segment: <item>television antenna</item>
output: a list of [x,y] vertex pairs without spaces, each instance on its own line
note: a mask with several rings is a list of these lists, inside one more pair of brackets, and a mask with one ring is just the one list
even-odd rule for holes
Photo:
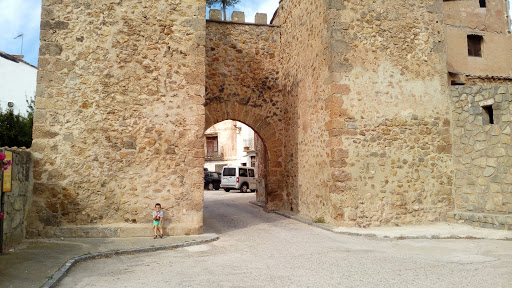
[[21,37],[21,48],[20,55],[23,55],[23,40],[24,34],[22,33],[20,34],[13,39],[16,39]]

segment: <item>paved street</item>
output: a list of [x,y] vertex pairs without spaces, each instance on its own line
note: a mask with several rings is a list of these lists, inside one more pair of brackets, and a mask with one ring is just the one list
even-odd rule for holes
[[341,235],[319,229],[273,214],[268,214],[247,202],[254,199],[254,194],[218,191],[205,191],[205,232],[219,233],[220,240],[206,245],[196,246],[169,251],[123,256],[86,262],[75,267],[58,287],[277,287],[512,287],[512,241],[484,240],[390,240]]

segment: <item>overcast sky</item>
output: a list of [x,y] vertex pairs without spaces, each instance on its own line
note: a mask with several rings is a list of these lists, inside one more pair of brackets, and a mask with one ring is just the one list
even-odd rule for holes
[[[13,39],[18,35],[24,33],[23,53],[25,56],[24,60],[32,64],[37,66],[37,61],[39,45],[39,31],[41,8],[41,0],[0,0],[0,50],[10,54],[21,54],[21,38]],[[241,0],[239,4],[228,10],[228,19],[232,10],[245,11],[246,22],[254,22],[254,17],[256,12],[267,13],[269,22],[277,8],[279,0]]]

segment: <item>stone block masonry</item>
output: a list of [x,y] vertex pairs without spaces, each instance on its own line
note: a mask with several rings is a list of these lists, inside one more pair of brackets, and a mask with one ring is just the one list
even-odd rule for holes
[[284,158],[283,149],[284,142],[282,136],[286,129],[282,121],[282,116],[285,112],[279,82],[279,56],[280,38],[279,27],[271,25],[258,25],[250,23],[242,23],[207,21],[206,30],[206,95],[205,99],[206,121],[205,129],[219,122],[230,119],[243,122],[252,128],[262,139],[269,155],[259,155],[268,161],[258,173],[266,187],[264,197],[268,207],[279,208],[288,208],[288,193],[287,184],[283,179],[283,168],[288,160]]
[[245,13],[243,12],[238,11],[234,11],[231,18],[233,22],[238,23],[245,23]]
[[13,154],[12,179],[12,191],[4,194],[5,202],[4,208],[5,210],[4,221],[3,250],[5,252],[19,244],[25,239],[26,231],[26,217],[32,196],[32,187],[33,183],[32,174],[32,156],[30,151],[15,149],[5,148],[0,150],[0,152],[11,151]]
[[451,189],[453,178],[450,104],[447,98],[444,26],[441,1],[385,1],[377,3],[366,1],[330,1],[328,25],[331,37],[329,46],[331,81],[331,102],[339,105],[330,105],[330,119],[326,127],[329,131],[332,145],[330,194],[332,206],[332,217],[342,224],[362,226],[394,225],[442,221],[453,208]]
[[512,230],[512,86],[453,86],[450,90],[450,97],[453,111],[454,159],[455,174],[453,191],[455,202],[455,211],[450,214],[453,220],[487,228],[505,229]]
[[265,13],[256,13],[255,18],[255,24],[265,24],[269,23],[267,21],[267,14]]
[[[262,171],[265,195],[257,195],[269,209],[286,209],[311,219],[322,217],[330,224],[362,227],[443,221],[448,217],[473,224],[508,229],[510,214],[510,120],[510,87],[455,87],[448,93],[443,2],[436,0],[399,1],[281,0],[279,10],[269,26],[261,13],[256,15],[255,23],[245,23],[244,13],[235,13],[233,21],[223,22],[219,11],[210,10],[210,20],[205,20],[205,0],[97,1],[43,0],[40,55],[33,142],[34,174],[33,200],[28,218],[27,234],[34,237],[70,233],[78,235],[121,235],[120,222],[137,223],[148,221],[155,202],[160,202],[170,220],[168,234],[196,233],[202,229],[203,192],[204,130],[214,124],[229,119],[240,121],[250,126],[260,136],[267,151]],[[104,227],[96,232],[86,227]]]
[[296,181],[298,211],[308,218],[324,217],[327,222],[343,225],[368,226],[441,221],[447,218],[447,212],[452,210],[451,186],[453,179],[451,156],[452,146],[450,131],[451,120],[449,103],[446,94],[444,31],[441,1],[386,1],[377,3],[366,1],[316,1],[310,2],[287,0],[281,2],[277,21],[281,24],[283,67],[282,80],[291,119],[297,119],[288,126],[293,127],[287,139],[291,139],[289,153],[294,173],[292,181]]
[[288,185],[290,203],[289,209],[310,218],[323,217],[330,221],[326,214],[330,214],[331,204],[329,200],[328,185],[330,176],[329,159],[329,135],[324,126],[329,117],[328,108],[336,103],[327,104],[328,86],[324,83],[329,80],[328,64],[328,41],[329,37],[326,24],[328,12],[323,1],[290,1],[281,1],[278,16],[274,19],[274,23],[279,23],[281,28],[281,46],[280,57],[281,83],[285,112],[283,120],[286,128],[283,134],[286,172],[283,176]]
[[48,233],[57,227],[150,221],[155,202],[160,202],[171,224],[168,234],[198,233],[202,228],[202,171],[204,160],[203,154],[205,63],[205,0],[107,1],[70,1],[42,0],[41,39],[36,108],[34,119],[34,139],[32,147],[34,158],[34,195],[26,233],[33,237]]

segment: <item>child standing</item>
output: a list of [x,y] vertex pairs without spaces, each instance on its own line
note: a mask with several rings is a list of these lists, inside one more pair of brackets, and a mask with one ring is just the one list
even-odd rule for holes
[[163,238],[163,232],[162,228],[163,218],[163,212],[161,209],[161,205],[160,203],[156,203],[155,206],[155,211],[153,211],[153,219],[154,237],[152,238],[156,239],[157,237],[157,230],[161,231],[160,232],[160,238]]

